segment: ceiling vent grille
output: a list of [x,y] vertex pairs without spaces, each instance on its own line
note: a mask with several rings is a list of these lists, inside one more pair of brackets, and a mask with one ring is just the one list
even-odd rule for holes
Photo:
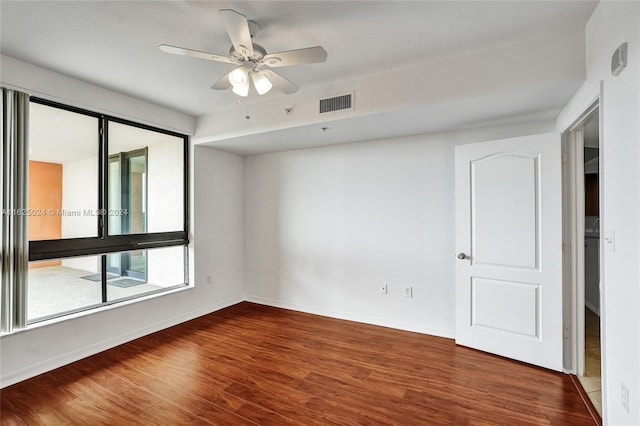
[[334,111],[343,110],[353,109],[353,93],[346,94],[324,99],[320,99],[319,104],[319,113],[321,114]]

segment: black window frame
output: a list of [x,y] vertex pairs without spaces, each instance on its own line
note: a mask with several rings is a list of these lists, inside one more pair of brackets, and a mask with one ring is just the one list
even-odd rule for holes
[[98,211],[103,212],[109,212],[108,197],[108,166],[109,162],[108,147],[108,124],[112,122],[131,126],[180,138],[183,142],[183,229],[178,231],[120,235],[108,235],[108,222],[103,214],[97,214],[97,236],[51,240],[39,240],[29,241],[29,261],[38,261],[92,255],[105,255],[110,253],[176,246],[187,246],[189,242],[189,220],[190,216],[189,199],[190,189],[189,170],[189,136],[184,134],[116,117],[87,110],[32,96],[30,102],[98,118],[98,127],[97,131],[99,164],[98,171]]

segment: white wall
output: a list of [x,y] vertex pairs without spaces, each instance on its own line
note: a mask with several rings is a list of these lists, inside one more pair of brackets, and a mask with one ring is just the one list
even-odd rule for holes
[[[184,172],[182,150],[182,142],[179,138],[162,136],[144,144],[148,148],[147,169],[147,228],[148,232],[165,232],[176,231],[182,229],[183,207],[181,201],[183,197],[183,183],[180,178]],[[147,250],[148,274],[147,280],[151,284],[162,286],[170,286],[178,284],[183,279],[175,272],[180,270],[181,256],[173,249]]]
[[[553,129],[553,123],[534,123],[418,136],[252,156],[246,158],[245,187],[245,219],[246,291],[248,300],[315,313],[450,337],[454,336],[454,145],[545,132]],[[413,298],[404,298],[402,290],[405,285],[413,285]],[[388,284],[388,294],[379,294],[380,283]]]
[[[600,2],[586,27],[587,80],[557,119],[557,129],[563,132],[598,95],[602,84],[601,113],[600,166],[603,195],[601,199],[601,227],[603,237],[609,231],[615,231],[615,251],[608,251],[601,240],[602,317],[604,423],[611,425],[640,425],[640,188],[640,2]],[[609,70],[612,53],[622,42],[628,42],[629,67],[619,76],[614,78]],[[621,387],[623,383],[630,389],[630,413],[621,405]]]
[[[95,213],[98,208],[98,160],[96,156],[92,156],[77,160],[64,162],[62,166],[62,207],[64,211],[80,211],[80,216],[62,216],[62,238],[91,237],[97,236],[97,217]],[[85,214],[86,211],[92,211],[94,215]]]
[[166,247],[148,250],[146,251],[147,261],[147,283],[161,287],[169,287],[177,285],[184,282],[184,248],[181,246],[175,246],[173,247]]
[[[101,310],[0,337],[0,388],[133,339],[238,302],[243,299],[243,197],[244,163],[241,157],[203,148],[196,148],[198,152],[192,160],[192,176],[194,189],[191,195],[192,242],[190,248],[190,278],[195,287],[121,305],[113,309]],[[91,103],[96,106],[128,105],[130,98],[68,78],[38,68],[33,77],[42,77],[43,81],[34,81],[40,92],[67,93],[70,99],[78,99],[71,96],[86,89],[93,95]],[[134,111],[129,120],[144,116],[154,121],[153,113],[159,107],[136,100],[122,111]],[[168,122],[181,122],[183,116],[177,112],[175,118],[166,109],[161,112],[169,117]],[[213,275],[213,285],[206,285],[206,274]],[[1,80],[10,84],[11,80],[4,73]],[[21,79],[21,87],[28,83]],[[53,82],[50,88],[46,82]]]
[[[80,212],[80,216],[62,216],[62,238],[93,237],[97,236],[97,216],[85,214],[85,211],[90,210],[95,213],[98,207],[98,197],[97,193],[98,183],[98,162],[97,157],[89,157],[79,160],[64,162],[62,166],[62,207],[64,211]],[[63,266],[96,273],[100,270],[99,257],[87,257],[69,258],[62,261]]]
[[180,177],[184,171],[182,151],[182,140],[175,138],[159,139],[148,145],[147,171],[148,175],[148,190],[147,195],[148,211],[147,226],[148,232],[170,232],[182,229],[183,207],[181,201],[183,197],[183,183]]
[[[209,148],[197,146],[194,149],[195,163],[194,200],[196,208],[195,227],[196,231],[194,248],[196,269],[195,280],[201,287],[205,287],[213,300],[234,300],[239,301],[244,299],[244,212],[244,159],[236,155],[222,152]],[[212,284],[207,284],[207,276],[211,276]]]

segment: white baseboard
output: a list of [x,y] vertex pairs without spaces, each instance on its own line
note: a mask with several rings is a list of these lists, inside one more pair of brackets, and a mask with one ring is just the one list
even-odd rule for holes
[[0,375],[0,389],[47,372],[114,347],[153,333],[219,310],[244,301],[244,297],[240,296],[226,300],[209,307],[197,310],[162,321],[151,326],[132,330],[107,340],[80,348],[29,366],[22,369],[4,374]]
[[330,309],[299,305],[276,300],[252,296],[238,296],[226,300],[209,307],[197,310],[165,320],[148,327],[144,327],[133,330],[129,330],[125,333],[104,341],[73,350],[63,354],[26,367],[19,370],[6,373],[0,371],[0,389],[47,372],[98,353],[139,338],[236,304],[245,301],[286,309],[334,318],[386,327],[446,338],[453,339],[455,334],[451,331],[428,328],[419,324],[382,318],[335,311]]
[[251,302],[269,306],[292,310],[301,312],[345,320],[392,328],[440,337],[454,339],[456,334],[453,331],[429,328],[415,323],[401,321],[391,320],[385,318],[371,317],[370,316],[339,312],[334,310],[290,303],[277,300],[253,296],[247,296],[245,300]]

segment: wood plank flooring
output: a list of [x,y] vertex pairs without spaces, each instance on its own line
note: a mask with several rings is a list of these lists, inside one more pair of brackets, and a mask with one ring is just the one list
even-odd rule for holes
[[569,376],[456,346],[452,340],[306,314],[244,302],[234,306],[145,337],[1,390],[0,395],[1,425],[12,425],[296,425],[590,425],[594,423]]

